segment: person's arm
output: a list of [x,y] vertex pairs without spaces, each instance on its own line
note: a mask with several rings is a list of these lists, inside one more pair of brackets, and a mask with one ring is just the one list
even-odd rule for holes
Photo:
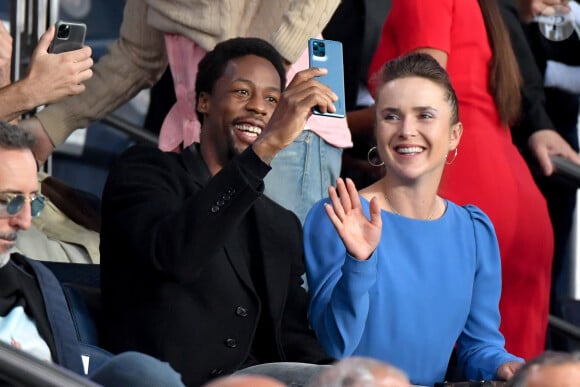
[[0,88],[9,85],[11,82],[11,65],[12,55],[13,41],[12,37],[5,27],[1,21],[0,23]]
[[270,43],[275,47],[286,61],[290,63],[296,62],[306,47],[306,41],[310,38],[317,37],[329,21],[340,2],[339,0],[291,0],[288,7],[288,11],[284,14],[283,21],[279,28],[273,34],[270,39]]
[[339,358],[352,355],[353,351],[359,346],[366,324],[371,305],[369,291],[376,284],[378,257],[376,251],[366,260],[358,260],[347,253],[345,246],[327,215],[324,201],[316,204],[310,212],[304,225],[304,245],[310,297],[309,316],[310,322],[323,348],[332,356]]
[[481,210],[476,207],[470,205],[465,208],[470,212],[473,222],[476,247],[476,267],[470,311],[464,328],[457,342],[457,350],[459,365],[464,371],[467,378],[479,380],[485,379],[492,380],[502,375],[496,375],[499,367],[508,362],[522,362],[524,360],[508,353],[504,348],[505,340],[499,329],[500,320],[499,303],[501,291],[501,263],[498,243],[494,228],[490,220]]
[[[131,251],[132,255],[142,257],[142,263],[182,283],[194,281],[215,255],[238,230],[240,223],[256,200],[263,192],[263,178],[269,169],[250,148],[232,160],[213,177],[208,174],[207,180],[201,177],[197,169],[195,176],[184,170],[182,163],[186,162],[201,171],[203,162],[190,160],[183,155],[166,154],[153,147],[132,147],[112,167],[103,192],[101,244],[126,251]],[[224,201],[220,207],[216,203],[220,200]]]
[[163,33],[150,27],[147,23],[147,6],[143,0],[127,0],[119,39],[110,46],[108,54],[101,58],[94,67],[94,76],[85,84],[86,92],[49,106],[36,115],[37,119],[23,123],[22,127],[39,134],[43,128],[47,135],[37,138],[39,148],[45,149],[44,153],[40,154],[37,148],[35,152],[37,159],[44,161],[50,154],[52,148],[63,143],[73,130],[86,126],[92,121],[103,117],[130,99],[141,90],[154,84],[161,76],[167,65]]
[[[102,243],[111,243],[121,234],[120,243],[153,267],[180,281],[186,282],[196,278],[217,250],[222,249],[237,231],[240,223],[257,198],[262,195],[264,187],[263,178],[269,170],[268,164],[278,151],[291,143],[301,133],[314,105],[321,106],[321,110],[331,109],[333,99],[329,88],[313,79],[325,72],[319,69],[308,69],[298,73],[282,95],[268,123],[254,144],[220,168],[212,171],[207,177],[207,183],[198,176],[187,176],[179,162],[157,150],[129,150],[111,170],[103,194],[103,210]],[[202,139],[200,154],[204,155],[204,144]]]
[[41,37],[38,44],[33,53],[28,71],[25,77],[0,89],[0,119],[9,121],[41,105],[57,101],[63,98],[81,93],[85,90],[84,82],[92,76],[92,67],[91,50],[89,46],[78,50],[57,54],[52,54],[47,51],[54,35],[54,26],[51,26]]

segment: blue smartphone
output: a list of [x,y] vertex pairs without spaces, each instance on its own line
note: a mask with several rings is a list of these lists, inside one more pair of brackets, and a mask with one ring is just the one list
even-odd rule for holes
[[313,107],[313,113],[319,115],[338,117],[345,117],[346,112],[345,101],[344,79],[343,60],[343,52],[341,42],[323,39],[317,39],[311,38],[308,43],[309,55],[309,67],[317,67],[326,68],[329,72],[325,75],[317,78],[317,80],[331,88],[334,93],[338,96],[338,100],[334,104],[336,112],[321,113],[317,107]]

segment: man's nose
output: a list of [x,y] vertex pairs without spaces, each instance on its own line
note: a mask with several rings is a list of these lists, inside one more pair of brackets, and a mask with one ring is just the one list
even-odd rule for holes
[[260,114],[264,114],[267,112],[266,105],[266,101],[262,96],[257,94],[258,93],[254,93],[249,99],[246,105],[247,109],[255,112]]
[[28,230],[31,226],[32,215],[31,212],[31,206],[29,201],[26,201],[23,206],[18,213],[10,218],[10,222],[11,226],[23,230]]

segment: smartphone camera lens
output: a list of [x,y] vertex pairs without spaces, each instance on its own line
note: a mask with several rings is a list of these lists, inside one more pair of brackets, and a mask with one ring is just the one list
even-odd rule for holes
[[57,31],[57,38],[63,39],[67,39],[69,37],[70,31],[70,26],[67,24],[60,24]]
[[325,47],[324,42],[320,42],[319,46],[320,44],[320,47],[324,47],[324,45]]

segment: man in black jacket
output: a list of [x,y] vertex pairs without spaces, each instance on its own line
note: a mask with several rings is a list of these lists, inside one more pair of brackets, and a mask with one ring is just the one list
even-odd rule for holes
[[[139,350],[169,362],[182,376],[187,385],[199,385],[212,378],[257,364],[275,362],[325,363],[331,361],[318,344],[307,322],[308,297],[303,279],[304,273],[302,231],[298,218],[263,195],[263,179],[270,169],[269,163],[278,151],[289,145],[302,130],[314,105],[323,111],[334,110],[335,93],[313,78],[325,74],[321,69],[309,69],[298,73],[284,93],[285,71],[279,54],[265,41],[252,38],[238,38],[221,43],[200,62],[196,86],[198,115],[201,123],[201,141],[179,153],[163,153],[155,148],[135,147],[127,151],[112,168],[103,193],[101,242],[101,277],[105,323],[102,333],[106,348],[112,351]],[[300,375],[304,382],[309,375]]]

